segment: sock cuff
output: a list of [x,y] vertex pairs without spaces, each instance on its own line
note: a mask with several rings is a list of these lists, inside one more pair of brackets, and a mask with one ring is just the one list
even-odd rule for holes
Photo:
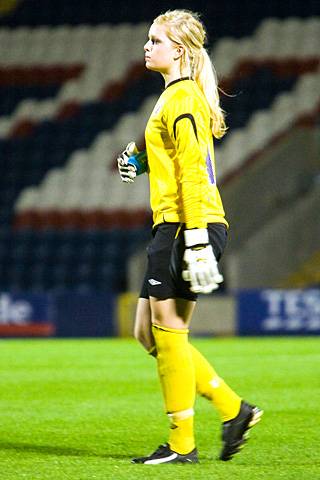
[[189,329],[176,329],[168,327],[161,326],[156,324],[152,324],[152,329],[164,331],[170,333],[184,334],[188,334],[189,333]]
[[174,422],[175,421],[181,421],[193,416],[194,416],[194,409],[192,408],[185,410],[167,414],[170,419]]

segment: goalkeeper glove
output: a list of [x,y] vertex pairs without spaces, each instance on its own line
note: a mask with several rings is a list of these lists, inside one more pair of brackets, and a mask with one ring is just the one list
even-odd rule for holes
[[208,230],[206,229],[194,229],[190,230],[185,230],[184,234],[186,247],[183,260],[184,260],[186,266],[182,273],[183,280],[190,282],[190,290],[195,293],[209,293],[218,288],[219,284],[223,282],[223,278],[218,269],[217,261],[213,252],[212,247],[209,243]]
[[134,142],[130,142],[125,149],[120,155],[117,159],[119,173],[123,182],[129,183],[133,183],[136,176],[141,174],[147,171],[147,156],[145,151],[139,152]]

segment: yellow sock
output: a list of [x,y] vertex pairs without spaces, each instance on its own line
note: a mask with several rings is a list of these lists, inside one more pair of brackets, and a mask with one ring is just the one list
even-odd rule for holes
[[193,422],[193,418],[194,412],[192,408],[191,409],[174,413],[168,415],[171,425],[170,424],[169,444],[171,449],[178,453],[182,454],[186,454],[191,452],[195,447]]
[[169,439],[170,448],[176,452],[182,454],[190,453],[195,447],[193,428],[193,408],[196,390],[195,373],[192,356],[188,341],[188,330],[173,329],[161,326],[153,325],[153,334],[156,342],[158,370],[164,398],[165,407],[171,421],[171,425]]
[[215,370],[197,349],[190,344],[189,343],[190,352],[191,352],[196,375],[196,389],[199,394],[209,399],[217,409],[223,422],[233,419],[238,414],[240,409],[241,399],[217,374]]

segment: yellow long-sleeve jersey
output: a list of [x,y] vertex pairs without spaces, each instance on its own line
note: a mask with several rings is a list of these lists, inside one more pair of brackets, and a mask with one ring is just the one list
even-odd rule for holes
[[206,98],[195,81],[188,79],[180,79],[169,84],[159,98],[149,119],[146,127],[145,136],[148,161],[150,186],[150,201],[153,214],[154,225],[165,222],[180,222],[185,223],[187,228],[206,228],[207,224],[217,222],[227,224],[223,207],[216,182],[213,142],[209,108]]

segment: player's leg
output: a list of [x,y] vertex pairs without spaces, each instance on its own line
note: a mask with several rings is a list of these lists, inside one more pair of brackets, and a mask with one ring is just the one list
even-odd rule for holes
[[[194,346],[189,343],[196,377],[196,392],[209,400],[219,412],[222,423],[222,439],[223,445],[219,457],[222,460],[226,461],[231,459],[241,448],[244,444],[250,428],[260,421],[263,411],[258,408],[247,403],[240,398],[224,381],[206,359]],[[179,306],[179,312],[183,319],[186,315],[184,311],[188,312],[188,325],[190,322],[192,313],[194,306],[190,312],[190,302],[187,300],[180,299]]]
[[[181,454],[190,453],[195,447],[193,428],[193,412],[196,390],[195,370],[188,341],[188,332],[189,316],[182,316],[183,311],[178,311],[176,299],[159,300],[151,296],[150,302],[152,321],[152,329],[155,340],[157,351],[158,370],[163,392],[166,411],[169,416],[171,423],[169,439],[169,445],[172,450]],[[188,310],[192,310],[192,304]]]
[[[222,440],[223,444],[219,458],[225,461],[230,460],[241,448],[244,444],[250,428],[260,421],[263,411],[256,407],[245,402],[220,378],[215,370],[200,352],[193,346],[189,342],[195,372],[196,382],[196,392],[210,400],[218,411],[222,421]],[[183,299],[179,299],[178,307],[179,316],[188,319],[188,325],[189,325],[194,307],[194,303]]]
[[240,411],[241,398],[231,389],[217,373],[213,367],[201,353],[194,346],[190,344],[193,360],[197,374],[196,376],[197,380],[197,393],[211,401],[214,406],[217,410],[223,422],[227,421],[235,417]]
[[[197,393],[211,401],[219,413],[223,422],[225,422],[235,417],[239,413],[241,400],[239,396],[229,388],[227,384],[218,375],[215,370],[199,351],[195,347],[189,343],[190,348],[195,371]],[[157,353],[155,345],[155,341],[152,329],[150,304],[149,299],[143,298],[139,298],[137,307],[134,333],[135,337],[144,347],[150,354],[156,357]],[[178,317],[184,319],[184,325],[189,326],[196,302],[176,298],[175,302]]]
[[[220,378],[215,370],[205,358],[193,345],[189,343],[196,376],[196,389],[197,393],[211,401],[212,403],[218,411],[223,422],[227,421],[233,418],[239,413],[241,400],[239,396]],[[188,325],[190,324],[193,312],[195,307],[195,303],[184,299],[178,299],[177,304],[178,315],[186,319]]]
[[135,320],[134,329],[134,337],[140,342],[147,352],[156,357],[156,350],[154,337],[152,331],[151,312],[149,299],[141,297],[138,300],[137,304]]
[[[197,462],[197,455],[195,444],[193,426],[193,409],[195,398],[196,388],[195,373],[191,353],[188,342],[188,319],[179,316],[175,299],[158,300],[154,297],[150,297],[150,305],[153,334],[157,351],[157,357],[158,371],[163,393],[165,408],[171,424],[168,443],[148,457],[134,459],[134,463],[167,463],[176,462],[193,463]],[[147,306],[143,301],[142,306]]]

